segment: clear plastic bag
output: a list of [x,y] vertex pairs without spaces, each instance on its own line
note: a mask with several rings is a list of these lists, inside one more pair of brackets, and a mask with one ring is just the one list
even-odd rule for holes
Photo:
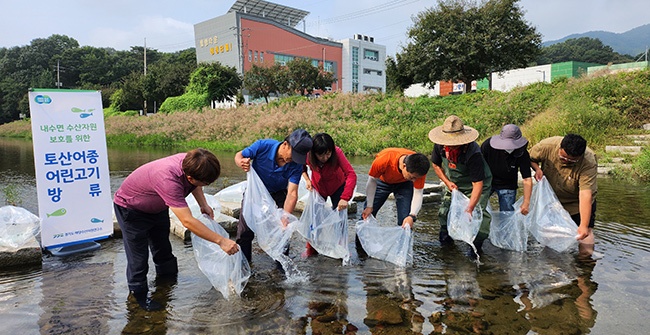
[[298,227],[299,233],[308,240],[312,247],[320,254],[333,258],[342,259],[344,265],[349,264],[348,232],[347,217],[347,210],[341,211],[335,210],[313,189],[309,194],[306,203],[305,209],[300,218],[300,223]]
[[248,226],[255,234],[257,239],[258,245],[273,259],[281,263],[285,271],[286,277],[302,276],[303,275],[295,266],[293,262],[284,252],[288,247],[291,236],[298,226],[299,221],[295,216],[277,207],[274,200],[253,168],[247,174],[248,184],[247,189],[244,195],[244,201],[242,212]]
[[562,206],[550,185],[547,179],[544,177],[534,186],[531,198],[531,211],[526,217],[525,222],[528,229],[535,239],[542,245],[553,249],[559,252],[563,252],[577,245],[577,227],[570,215]]
[[473,242],[479,231],[483,217],[481,206],[478,203],[470,216],[466,211],[469,204],[469,198],[459,191],[455,189],[452,191],[450,208],[448,214],[448,228],[449,236],[455,240],[463,241],[467,243],[473,248],[475,253],[478,254]]
[[247,182],[246,180],[227,187],[221,190],[214,195],[216,199],[220,202],[230,202],[239,204],[242,200],[244,192],[247,186]]
[[5,247],[18,249],[19,248],[33,240],[40,232],[40,218],[24,208],[12,206],[4,206],[0,208],[0,247]]
[[386,261],[392,263],[401,267],[405,267],[413,263],[413,236],[410,226],[403,228],[401,226],[381,227],[374,216],[370,215],[366,220],[358,221],[356,225],[356,233],[360,241],[365,252],[371,257]]
[[[196,219],[202,215],[200,207],[198,203],[192,194],[189,194],[185,199],[192,214]],[[214,195],[204,194],[207,203],[213,210],[215,216],[219,216],[221,211],[221,205]],[[169,212],[170,220],[174,220],[180,222],[180,221],[170,208]]]
[[[221,249],[221,247],[215,243],[203,239],[192,233],[191,236],[195,258],[200,269],[218,291],[227,299],[229,299],[230,294],[234,293],[240,296],[250,277],[251,271],[248,262],[240,250],[233,255],[229,255]],[[224,228],[208,216],[204,214],[197,218],[210,229],[224,237],[229,239],[229,235]]]
[[482,210],[478,203],[470,216],[466,211],[469,204],[469,198],[459,191],[455,189],[452,192],[450,208],[448,214],[448,226],[449,236],[456,240],[464,241],[469,244],[472,244],[479,231],[483,217]]
[[523,196],[514,204],[515,211],[494,211],[488,201],[487,211],[491,214],[491,220],[489,236],[490,242],[495,246],[500,248],[522,252],[527,250],[528,232],[524,222],[525,216],[521,212],[520,208],[523,202]]

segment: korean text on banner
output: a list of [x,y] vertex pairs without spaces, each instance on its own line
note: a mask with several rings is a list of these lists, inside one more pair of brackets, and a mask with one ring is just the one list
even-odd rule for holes
[[39,213],[41,220],[41,238],[43,247],[56,247],[105,238],[113,233],[111,193],[101,94],[96,91],[35,90],[29,92],[29,103],[30,107]]

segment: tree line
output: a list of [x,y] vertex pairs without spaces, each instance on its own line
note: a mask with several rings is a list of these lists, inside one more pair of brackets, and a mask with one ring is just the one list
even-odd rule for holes
[[[74,38],[56,34],[46,38],[33,39],[29,45],[0,49],[0,124],[19,119],[21,114],[29,117],[29,103],[26,95],[30,88],[101,90],[104,108],[109,107],[114,111],[145,110],[152,113],[156,109],[169,112],[178,110],[197,109],[210,105],[210,101],[222,101],[238,95],[241,102],[243,84],[245,78],[253,98],[297,94],[309,94],[315,89],[323,89],[331,85],[334,80],[333,74],[313,66],[311,60],[296,58],[285,66],[254,67],[246,78],[241,77],[234,67],[223,66],[219,63],[197,64],[195,49],[191,48],[166,54],[153,49],[136,46],[126,51],[88,46],[81,46]],[[145,52],[146,56],[146,75],[145,70]]]
[[[143,110],[150,112],[157,108],[167,112],[201,108],[209,105],[211,101],[222,101],[237,95],[241,103],[242,94],[267,100],[272,96],[304,95],[328,88],[337,79],[314,60],[297,57],[285,65],[253,66],[242,78],[233,67],[227,67],[218,63],[197,64],[194,47],[168,54],[137,46],[125,51],[80,45],[75,39],[62,35],[53,35],[47,38],[34,39],[28,46],[0,48],[0,124],[18,119],[20,114],[29,115],[27,92],[29,88],[57,88],[101,90],[104,105],[114,111]],[[436,81],[469,82],[486,78],[491,72],[502,72],[516,68],[568,61],[577,61],[602,64],[632,62],[634,57],[617,53],[599,40],[585,37],[567,41],[547,47],[541,47],[541,35],[526,21],[518,0],[439,0],[436,5],[421,12],[414,19],[414,24],[408,31],[409,42],[393,57],[388,57],[386,61],[387,92],[401,92],[414,82],[434,85]],[[146,52],[147,67],[145,76],[144,56]]]

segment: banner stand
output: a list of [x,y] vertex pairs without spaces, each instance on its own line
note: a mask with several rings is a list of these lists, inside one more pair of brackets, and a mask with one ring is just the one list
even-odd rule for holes
[[114,231],[112,216],[112,204],[108,161],[101,95],[100,91],[33,89],[28,92],[34,151],[34,160],[39,212],[41,223],[41,246],[48,252],[56,256],[65,256],[99,249],[101,245],[94,241],[110,237]]
[[93,251],[100,249],[101,245],[94,241],[87,241],[89,242],[84,242],[71,245],[63,246],[64,247],[47,248],[45,249],[53,255],[59,257],[63,257],[79,253]]

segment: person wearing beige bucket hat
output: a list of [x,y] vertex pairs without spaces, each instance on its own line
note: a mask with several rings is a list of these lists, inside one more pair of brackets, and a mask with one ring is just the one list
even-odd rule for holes
[[488,238],[491,216],[487,211],[486,207],[491,191],[492,174],[483,157],[479,146],[475,141],[479,135],[478,131],[471,127],[465,126],[462,120],[456,115],[452,115],[446,118],[442,126],[435,127],[429,132],[428,137],[434,144],[431,159],[435,173],[446,186],[447,190],[442,200],[438,215],[440,224],[440,231],[439,238],[442,245],[452,244],[453,240],[449,237],[447,227],[447,217],[451,203],[451,190],[457,189],[467,196],[470,200],[466,211],[471,213],[477,205],[481,206],[483,213],[483,220],[478,234],[474,242],[476,248],[480,253],[484,240]]
[[484,141],[481,146],[481,150],[484,158],[488,165],[493,175],[492,186],[492,192],[497,194],[499,202],[500,211],[515,211],[514,207],[518,185],[518,170],[523,180],[523,200],[520,208],[521,214],[528,215],[533,184],[531,174],[530,156],[527,149],[528,140],[523,136],[519,127],[513,124],[508,124],[503,126],[500,134],[491,137]]

